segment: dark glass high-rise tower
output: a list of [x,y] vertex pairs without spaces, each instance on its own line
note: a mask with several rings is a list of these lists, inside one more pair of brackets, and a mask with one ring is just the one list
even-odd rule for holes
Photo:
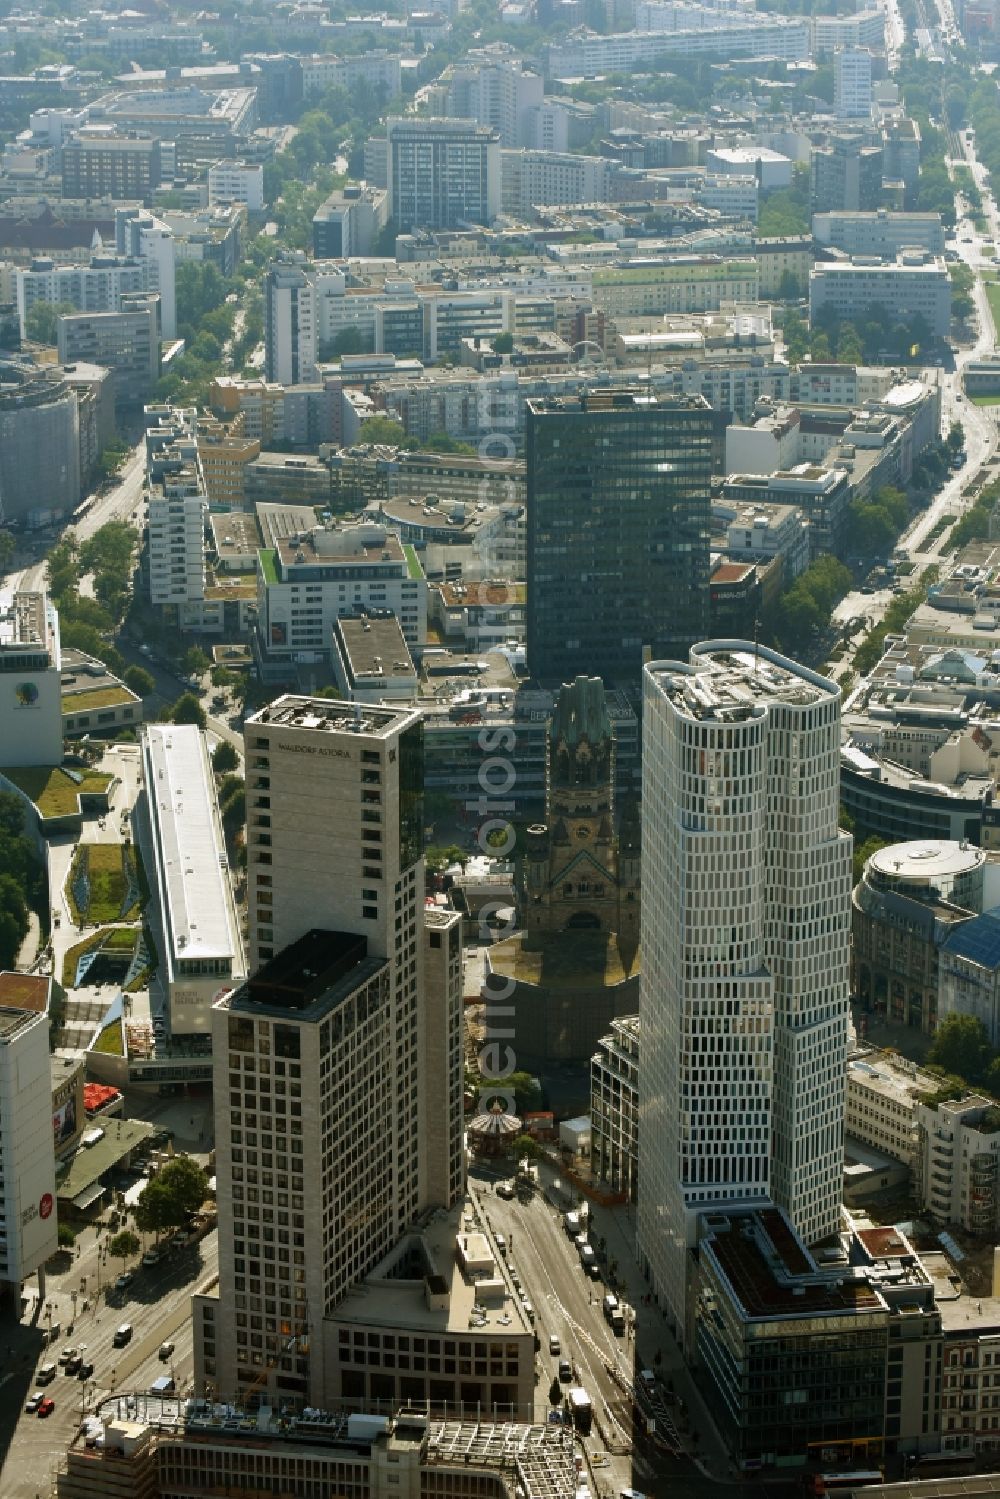
[[586,672],[620,684],[639,682],[645,647],[654,659],[682,654],[708,633],[711,435],[714,414],[702,397],[662,398],[647,392],[600,391],[575,397],[529,400],[527,408],[527,655],[530,674],[544,682],[562,683]]

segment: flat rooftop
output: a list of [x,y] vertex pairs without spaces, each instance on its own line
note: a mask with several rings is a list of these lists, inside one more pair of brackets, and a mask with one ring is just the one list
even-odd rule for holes
[[255,564],[256,552],[260,542],[255,516],[241,512],[230,512],[209,516],[216,552],[222,564],[235,565],[239,560],[248,559],[251,570]]
[[902,1061],[897,1065],[883,1053],[872,1051],[863,1055],[850,1056],[847,1065],[847,1084],[883,1095],[909,1107],[914,1104],[922,1093],[934,1090],[939,1079],[919,1069],[915,1064]]
[[313,1021],[334,1008],[344,998],[386,966],[386,960],[368,956],[367,939],[356,934],[313,928],[276,955],[238,989],[229,993],[222,1002],[229,1011]]
[[229,891],[224,844],[206,743],[202,731],[193,725],[153,725],[144,730],[143,743],[152,836],[157,846],[157,877],[165,907],[163,915],[174,960],[237,959],[240,951]]
[[248,718],[245,727],[248,732],[255,726],[268,725],[300,730],[305,729],[320,732],[385,738],[419,720],[417,711],[409,709],[396,709],[388,706],[352,704],[330,699],[285,695]]
[[293,534],[299,534],[308,530],[317,523],[316,509],[312,506],[260,501],[256,506],[256,515],[265,548],[274,548],[282,540]]
[[885,1305],[866,1277],[854,1269],[819,1270],[778,1209],[769,1208],[728,1216],[718,1213],[719,1226],[714,1228],[709,1215],[710,1237],[702,1241],[699,1253],[711,1256],[730,1287],[733,1295],[749,1320],[848,1314],[863,1310],[877,1311]]
[[[339,1323],[392,1326],[439,1332],[474,1333],[513,1337],[532,1335],[533,1331],[511,1279],[506,1259],[498,1252],[492,1232],[471,1198],[460,1207],[436,1211],[424,1228],[411,1232],[385,1257],[370,1275],[339,1304],[332,1319]],[[428,1284],[435,1299],[440,1299],[440,1305],[429,1305]]]
[[0,1044],[13,1040],[18,1034],[37,1018],[37,1011],[20,1008],[9,1008],[0,1004]]
[[653,409],[686,410],[708,410],[707,402],[700,396],[688,396],[660,395],[654,392],[619,390],[586,391],[578,395],[548,396],[527,399],[526,406],[530,413],[537,415],[555,414],[570,415],[577,414],[586,415],[619,411],[641,412]]
[[0,592],[0,650],[9,650],[27,646],[48,649],[48,638],[46,596],[44,592],[33,592],[5,590]]
[[416,678],[416,671],[398,620],[394,614],[389,613],[384,617],[366,617],[339,619],[334,628],[339,632],[348,660],[350,675],[356,682],[365,677],[394,678]]
[[347,563],[364,564],[377,564],[381,562],[405,563],[405,556],[398,536],[392,532],[386,532],[381,540],[366,542],[348,530],[337,527],[319,528],[276,539],[275,547],[285,567]]
[[708,642],[692,651],[692,663],[654,662],[646,668],[680,714],[702,721],[732,722],[749,717],[772,702],[804,707],[838,694],[839,689],[830,681],[767,648],[745,641]]
[[7,970],[0,972],[0,1004],[4,1009],[28,1011],[34,1013],[43,1013],[47,1010],[51,981],[50,977]]

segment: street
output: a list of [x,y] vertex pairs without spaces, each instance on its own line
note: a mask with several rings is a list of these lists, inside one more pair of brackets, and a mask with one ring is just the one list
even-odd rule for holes
[[[125,1294],[104,1295],[122,1269],[121,1262],[103,1258],[108,1235],[87,1227],[77,1239],[78,1248],[58,1255],[59,1268],[49,1271],[45,1300],[53,1306],[52,1321],[60,1323],[60,1335],[47,1345],[48,1318],[44,1306],[18,1323],[12,1310],[0,1323],[0,1346],[7,1345],[6,1371],[0,1378],[3,1394],[0,1409],[0,1487],[5,1499],[28,1499],[49,1489],[50,1480],[83,1416],[101,1397],[115,1389],[145,1391],[159,1374],[172,1373],[180,1390],[189,1386],[192,1375],[191,1294],[215,1281],[218,1265],[218,1241],[214,1231],[195,1245],[150,1268],[139,1268]],[[35,1373],[43,1363],[57,1360],[61,1347],[77,1346],[95,1366],[94,1378],[84,1383],[60,1369],[51,1384],[38,1386]],[[39,1387],[56,1402],[54,1412],[45,1420],[24,1412],[25,1400]],[[133,1324],[133,1339],[123,1348],[113,1348],[114,1331],[123,1321]],[[170,1360],[160,1361],[157,1350],[166,1339],[176,1343]]]

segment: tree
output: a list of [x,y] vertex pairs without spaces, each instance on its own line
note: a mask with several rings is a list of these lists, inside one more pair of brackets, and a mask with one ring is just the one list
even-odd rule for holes
[[991,1060],[991,1050],[988,1034],[982,1022],[975,1016],[955,1013],[945,1017],[938,1025],[928,1054],[930,1062],[973,1083],[983,1075]]
[[496,335],[492,340],[492,345],[493,351],[499,354],[507,354],[512,352],[514,345],[514,338],[512,333],[508,332],[503,332]]
[[215,773],[221,775],[237,769],[239,764],[239,756],[234,746],[228,741],[219,741],[213,753],[212,760],[213,769]]
[[514,1156],[518,1160],[535,1160],[542,1154],[540,1143],[530,1134],[525,1132],[515,1136],[512,1147]]
[[856,838],[853,854],[853,881],[855,885],[861,880],[865,865],[870,857],[881,849],[888,846],[890,841],[877,836],[872,836],[863,842],[859,843]]
[[59,1222],[57,1232],[57,1241],[60,1248],[70,1248],[75,1244],[76,1234],[72,1227],[68,1223]]
[[12,532],[5,530],[0,530],[0,572],[6,571],[12,561],[16,548],[16,542]]
[[73,303],[63,301],[58,303],[35,302],[28,311],[24,319],[25,335],[28,340],[47,345],[55,345],[57,338],[58,319],[60,315],[74,313],[78,310]]
[[358,432],[358,441],[362,443],[372,443],[396,446],[412,445],[408,440],[402,424],[390,417],[383,415],[368,417],[361,425]]
[[560,1404],[562,1397],[561,1387],[558,1378],[554,1376],[550,1385],[548,1396],[550,1405],[554,1407]]
[[124,675],[125,685],[140,698],[151,696],[155,689],[155,680],[149,671],[138,665],[130,665]]
[[194,645],[187,649],[182,659],[182,669],[188,675],[201,675],[210,668],[210,659],[207,654],[201,647]]
[[965,436],[964,429],[961,423],[957,421],[953,421],[945,439],[945,443],[950,453],[953,457],[965,449]]
[[17,880],[5,871],[0,877],[0,969],[11,970],[15,969],[18,953],[29,931],[29,919],[27,903]]
[[203,730],[207,724],[207,716],[204,709],[195,694],[191,692],[185,692],[175,703],[168,714],[169,720],[177,724],[194,724]]
[[167,1228],[183,1226],[202,1205],[207,1194],[207,1175],[194,1160],[185,1156],[179,1156],[164,1165],[143,1191],[137,1201],[135,1217],[141,1231],[158,1234]]
[[108,1242],[107,1249],[112,1256],[121,1259],[124,1265],[127,1259],[137,1254],[141,1248],[141,1244],[137,1235],[129,1229],[124,1229],[119,1232]]

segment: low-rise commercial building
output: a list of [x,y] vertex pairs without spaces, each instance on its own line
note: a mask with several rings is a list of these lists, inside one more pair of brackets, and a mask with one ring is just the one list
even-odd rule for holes
[[166,996],[172,1035],[211,1034],[211,1007],[218,994],[242,978],[246,970],[239,924],[228,874],[226,848],[205,734],[194,725],[147,725],[141,743],[146,816],[142,823],[147,865],[156,887],[159,928],[154,939],[161,961],[155,980]]
[[947,934],[942,942],[939,959],[938,1018],[942,1020],[954,1014],[973,1016],[981,1021],[993,1047],[1000,1047],[1000,909],[994,908],[980,914]]
[[934,1092],[940,1080],[935,1076],[924,1072],[914,1063],[895,1053],[860,1049],[850,1057],[847,1067],[845,1130],[848,1137],[862,1142],[911,1168],[917,1168],[920,1145],[917,1112],[922,1096]]
[[399,701],[412,703],[417,697],[418,677],[397,617],[390,611],[367,612],[354,618],[337,618],[334,623],[331,647],[331,664],[337,686],[344,698],[355,701],[373,703]]

